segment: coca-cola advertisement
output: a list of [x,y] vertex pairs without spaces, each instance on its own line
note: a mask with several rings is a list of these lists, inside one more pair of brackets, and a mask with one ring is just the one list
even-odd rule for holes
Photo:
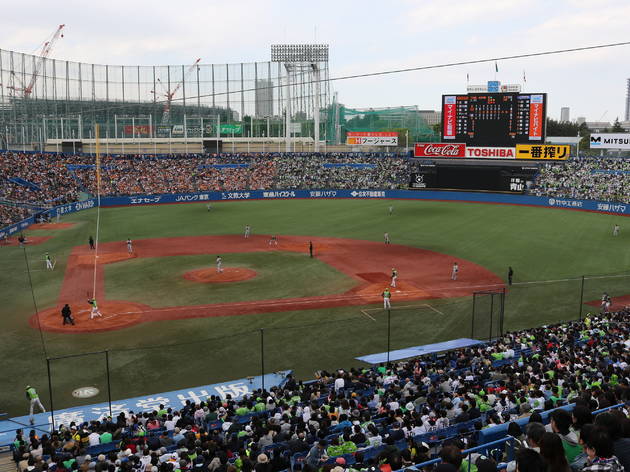
[[466,145],[463,143],[416,143],[414,149],[414,157],[431,158],[461,158],[465,157],[466,149]]

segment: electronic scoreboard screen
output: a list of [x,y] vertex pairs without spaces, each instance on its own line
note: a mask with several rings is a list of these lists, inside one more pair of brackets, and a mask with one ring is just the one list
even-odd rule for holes
[[441,136],[442,142],[465,143],[470,146],[483,146],[512,147],[516,144],[544,143],[545,139],[546,109],[546,94],[500,93],[477,93],[464,95],[442,95],[442,129]]

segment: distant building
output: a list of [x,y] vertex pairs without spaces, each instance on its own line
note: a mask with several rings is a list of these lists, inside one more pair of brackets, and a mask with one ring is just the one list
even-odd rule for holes
[[609,122],[601,122],[597,121],[593,122],[585,121],[586,125],[588,129],[592,132],[603,132],[608,131],[609,133],[613,125]]
[[255,116],[260,118],[273,116],[273,93],[274,89],[272,80],[257,80],[255,90]]
[[441,111],[429,110],[418,110],[418,113],[423,120],[430,126],[441,123]]
[[561,110],[560,117],[560,121],[563,122],[569,122],[570,120],[570,108],[568,107],[562,107]]

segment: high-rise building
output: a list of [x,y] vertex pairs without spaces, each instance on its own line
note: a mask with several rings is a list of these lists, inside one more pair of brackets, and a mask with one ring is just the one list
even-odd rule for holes
[[625,121],[630,121],[630,78],[628,78],[627,81],[627,89],[626,102],[625,117]]
[[570,120],[570,108],[568,107],[562,107],[561,110],[560,117],[560,121],[563,122],[569,122]]
[[273,82],[270,80],[261,79],[256,81],[255,96],[255,116],[260,118],[273,116]]

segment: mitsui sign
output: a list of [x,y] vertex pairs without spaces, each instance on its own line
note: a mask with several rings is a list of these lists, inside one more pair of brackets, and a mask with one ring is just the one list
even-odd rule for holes
[[611,133],[601,134],[594,134],[596,133],[590,135],[590,147],[593,149],[621,149],[630,150],[630,134]]

